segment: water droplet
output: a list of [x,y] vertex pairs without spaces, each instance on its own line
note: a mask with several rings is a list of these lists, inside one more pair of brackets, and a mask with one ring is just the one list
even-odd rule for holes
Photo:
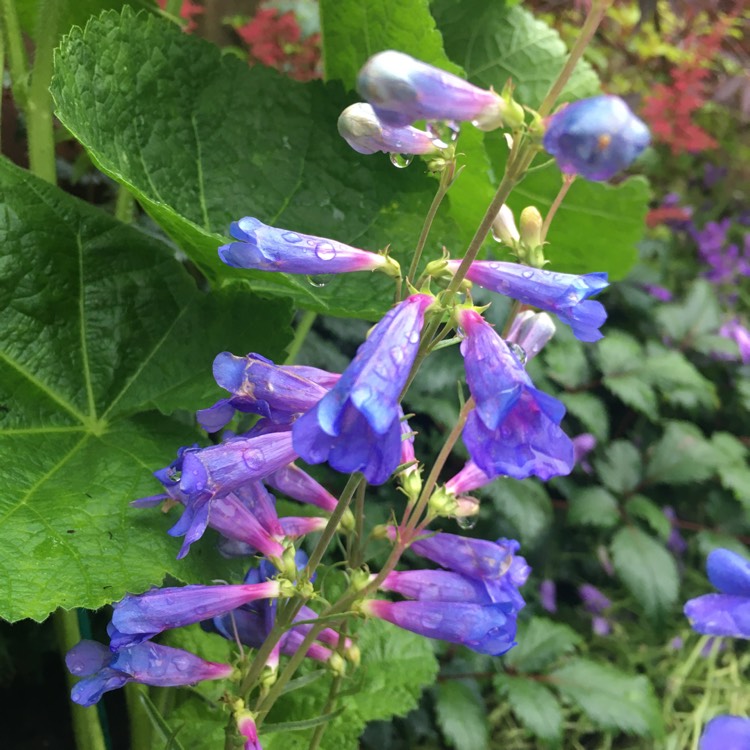
[[426,129],[432,138],[442,141],[446,144],[456,142],[460,133],[460,124],[455,121],[431,121],[426,124]]
[[506,342],[510,350],[522,366],[525,366],[527,359],[527,353],[521,346],[514,342]]
[[461,516],[456,518],[456,522],[459,527],[464,530],[469,530],[473,529],[476,525],[478,521],[478,516],[474,515],[472,516]]
[[401,347],[392,347],[389,353],[392,360],[399,367],[405,360],[405,353]]
[[405,155],[394,153],[390,153],[390,159],[391,163],[396,167],[401,169],[408,167],[411,163],[413,159],[413,155]]
[[332,243],[326,242],[322,242],[317,244],[315,251],[316,256],[323,261],[329,261],[336,257],[336,250]]
[[316,288],[321,288],[325,287],[328,283],[329,279],[328,275],[321,274],[317,275],[309,275],[306,277],[309,284]]
[[292,243],[299,243],[302,239],[299,235],[293,232],[286,232],[282,234],[282,239],[287,242]]
[[459,136],[460,132],[460,124],[455,121],[447,121],[445,124],[449,132],[448,140],[451,142],[456,142]]
[[499,263],[495,262],[490,262],[489,267],[494,270],[498,270],[501,268]]
[[531,279],[534,275],[533,271],[529,269],[530,270],[525,270],[522,272],[522,276],[527,279]]
[[416,344],[419,342],[420,336],[418,332],[416,331],[412,331],[409,335],[408,340],[410,344]]

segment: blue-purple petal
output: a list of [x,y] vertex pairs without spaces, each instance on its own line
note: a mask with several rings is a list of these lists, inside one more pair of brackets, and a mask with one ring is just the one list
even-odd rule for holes
[[707,561],[707,571],[709,580],[715,588],[726,594],[739,596],[750,597],[750,561],[730,550],[720,548],[712,551],[709,555]]

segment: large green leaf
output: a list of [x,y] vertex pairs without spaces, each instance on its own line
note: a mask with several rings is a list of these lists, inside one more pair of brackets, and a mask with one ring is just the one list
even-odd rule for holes
[[514,670],[524,673],[531,673],[546,670],[557,660],[562,656],[572,651],[581,641],[580,637],[570,626],[541,617],[536,616],[527,623],[520,626],[517,638],[518,644],[504,658],[505,664]]
[[[41,619],[58,606],[97,608],[120,597],[126,591],[139,591],[161,580],[167,572],[184,579],[201,580],[219,574],[219,568],[206,568],[207,546],[199,546],[182,564],[174,560],[178,545],[163,534],[174,519],[128,508],[128,501],[159,489],[149,473],[172,460],[176,447],[197,438],[194,430],[153,414],[138,414],[156,408],[165,412],[209,405],[220,394],[211,377],[212,358],[223,348],[242,353],[254,348],[276,358],[290,337],[288,306],[235,293],[205,295],[163,245],[2,160],[0,164],[0,250],[4,271],[0,279],[0,456],[0,487],[0,564],[4,572],[0,595],[0,616],[10,620],[26,617]],[[263,321],[263,326],[238,326],[236,321]]]
[[[297,83],[261,66],[249,67],[232,55],[223,56],[215,46],[183,33],[173,24],[126,8],[121,15],[109,12],[89,22],[85,30],[73,29],[58,49],[52,90],[59,118],[84,145],[98,167],[132,191],[147,211],[213,281],[246,280],[254,290],[291,296],[302,306],[324,312],[377,319],[393,300],[393,283],[379,274],[359,273],[335,277],[323,288],[312,286],[305,278],[227,268],[219,260],[216,251],[232,221],[250,214],[271,225],[331,238],[374,251],[391,243],[395,257],[408,261],[435,188],[419,162],[407,170],[396,170],[383,154],[369,157],[355,153],[336,132],[336,119],[348,102],[339,84]],[[426,252],[434,258],[453,234],[443,219]]]
[[[448,55],[465,70],[470,81],[486,88],[492,86],[500,90],[508,78],[512,78],[516,88],[515,97],[523,104],[537,108],[564,64],[567,52],[557,33],[525,9],[490,0],[438,0],[433,7]],[[629,179],[616,187],[579,179],[574,183],[556,216],[549,235],[550,246],[547,255],[553,269],[576,273],[598,270],[608,271],[615,279],[624,276],[637,259],[636,244],[642,235],[649,190],[644,179]],[[507,203],[517,212],[531,202],[544,212],[551,204],[561,185],[561,174],[553,164],[530,175],[514,191]],[[579,63],[560,100],[569,100],[595,95],[600,90],[596,76],[588,64]],[[503,172],[508,151],[502,132],[495,131],[484,138],[494,173],[499,178]]]
[[558,741],[562,732],[562,712],[560,704],[556,697],[545,685],[524,677],[516,677],[498,673],[493,679],[494,686],[503,699],[508,701],[513,712],[521,723],[535,735],[544,740],[552,742]]
[[477,685],[465,681],[449,680],[438,684],[436,689],[435,708],[437,721],[449,745],[457,750],[486,750],[488,746],[488,724],[485,705]]

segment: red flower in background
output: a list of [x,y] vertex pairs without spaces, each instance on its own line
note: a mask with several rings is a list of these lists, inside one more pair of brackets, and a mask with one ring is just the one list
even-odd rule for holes
[[295,14],[291,11],[280,13],[276,8],[260,9],[247,24],[236,28],[238,35],[249,47],[250,63],[261,63],[285,73],[296,80],[304,81],[320,77],[318,66],[320,55],[320,34],[313,34],[303,39]]
[[[180,17],[188,22],[184,25],[184,31],[189,33],[195,30],[197,24],[195,20],[195,16],[200,15],[204,12],[203,6],[190,0],[183,0],[183,1],[180,11]],[[167,0],[157,0],[159,7],[163,10],[166,8]]]

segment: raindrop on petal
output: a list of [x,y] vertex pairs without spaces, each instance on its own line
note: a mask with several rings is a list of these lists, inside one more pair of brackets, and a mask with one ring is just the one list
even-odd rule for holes
[[390,158],[391,163],[396,167],[401,169],[408,167],[411,163],[413,159],[413,155],[406,155],[391,153]]

